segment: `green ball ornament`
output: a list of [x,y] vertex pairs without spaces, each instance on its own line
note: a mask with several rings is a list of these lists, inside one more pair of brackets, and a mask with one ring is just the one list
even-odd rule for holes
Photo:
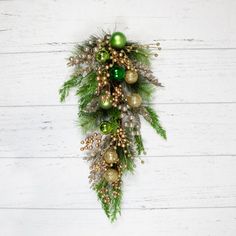
[[109,72],[110,72],[110,77],[112,80],[119,81],[123,81],[125,77],[125,69],[122,67],[116,65],[112,67]]
[[105,49],[103,49],[97,52],[95,58],[96,56],[96,61],[101,62],[99,63],[103,63],[110,59],[110,57],[109,52]]
[[99,104],[101,108],[106,110],[111,108],[112,106],[112,101],[111,97],[103,96],[101,96],[100,99]]
[[126,36],[121,32],[115,32],[111,35],[110,42],[112,48],[120,49],[124,48],[124,47],[126,43]]
[[100,131],[104,134],[106,135],[107,134],[111,133],[112,129],[112,124],[111,123],[107,121],[103,121],[100,125]]

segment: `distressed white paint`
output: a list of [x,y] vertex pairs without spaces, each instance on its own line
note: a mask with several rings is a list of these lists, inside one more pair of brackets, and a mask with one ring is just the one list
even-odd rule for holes
[[[164,50],[160,52],[160,57],[154,61],[153,66],[155,73],[166,88],[159,88],[155,95],[154,102],[161,103],[177,103],[236,102],[236,85],[235,81],[236,75],[236,50],[215,50]],[[69,76],[69,71],[66,65],[66,58],[70,55],[67,51],[62,53],[20,54],[14,54],[14,59],[12,54],[7,54],[1,55],[2,74],[4,75],[0,80],[4,82],[1,86],[3,90],[10,91],[7,97],[4,93],[0,93],[0,105],[4,106],[41,105],[59,105],[58,89],[61,85]],[[66,104],[76,104],[76,99],[72,95],[68,100]],[[11,81],[16,81],[13,87]]]
[[[127,175],[125,179],[123,207],[127,209],[134,208],[156,209],[163,208],[220,207],[230,207],[236,205],[236,188],[234,176],[235,176],[236,160],[234,156],[227,156],[175,157],[146,157],[144,166],[138,163],[135,175]],[[81,158],[29,158],[11,159],[1,159],[0,166],[0,186],[2,186],[0,198],[0,207],[21,208],[64,208],[69,209],[90,208],[100,208],[93,191],[89,189],[87,180],[88,172],[87,163]],[[6,186],[6,178],[9,182]]]
[[72,235],[99,235],[97,236],[112,235],[116,236],[125,235],[130,235],[134,234],[138,236],[149,235],[171,236],[176,235],[186,236],[193,235],[221,235],[230,236],[235,235],[236,226],[235,222],[236,214],[234,209],[168,209],[154,210],[137,209],[123,210],[122,215],[116,224],[110,224],[100,210],[59,210],[54,211],[46,209],[42,210],[35,209],[27,210],[18,209],[18,210],[5,209],[0,212],[1,229],[2,235],[29,235],[42,236],[55,235],[59,236]]
[[[148,124],[143,120],[142,125],[142,129],[145,145],[149,156],[202,155],[235,155],[235,148],[236,138],[235,134],[236,108],[236,103],[227,104],[154,104],[156,109],[164,126],[166,127],[168,135],[168,141],[162,140]],[[77,106],[28,106],[26,107],[2,107],[0,113],[0,121],[2,125],[1,132],[0,147],[0,157],[80,157],[80,140],[82,136],[76,124]]]
[[[87,235],[138,235],[209,236],[236,235],[236,92],[236,37],[235,16],[236,3],[232,0],[182,0],[178,1],[164,0],[120,0],[117,8],[117,1],[97,0],[77,1],[79,0],[62,1],[0,0],[0,193],[0,235],[8,236]],[[116,28],[125,32],[129,38],[147,42],[157,39],[161,42],[163,49],[158,60],[154,61],[153,68],[160,81],[167,87],[157,90],[153,102],[168,133],[168,142],[162,141],[144,122],[143,133],[147,150],[147,157],[143,157],[145,165],[138,164],[136,174],[127,176],[125,180],[123,210],[122,216],[113,226],[108,222],[87,182],[88,168],[87,163],[82,160],[82,154],[78,151],[81,135],[75,123],[76,117],[76,98],[72,95],[65,104],[60,105],[57,92],[60,85],[70,74],[64,63],[76,41],[85,39],[99,28],[112,29]]]

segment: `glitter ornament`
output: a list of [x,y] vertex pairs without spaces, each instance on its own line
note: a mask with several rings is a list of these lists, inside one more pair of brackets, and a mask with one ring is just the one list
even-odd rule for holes
[[141,104],[142,102],[142,98],[139,94],[135,93],[134,93],[129,96],[127,96],[127,101],[129,106],[134,108],[138,108]]
[[104,155],[104,157],[103,157],[106,162],[106,163],[111,164],[118,162],[119,159],[118,156],[117,152],[113,149],[108,149]]
[[128,84],[135,84],[133,83],[137,82],[138,78],[138,73],[134,71],[130,70],[129,69],[126,73],[125,80]]
[[109,169],[104,173],[104,177],[107,182],[112,183],[117,182],[119,179],[119,174],[117,170],[113,169]]

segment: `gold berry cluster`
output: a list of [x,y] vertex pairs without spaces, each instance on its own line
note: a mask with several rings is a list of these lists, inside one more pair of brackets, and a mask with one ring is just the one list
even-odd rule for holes
[[108,166],[106,162],[105,161],[101,159],[101,160],[94,162],[90,167],[91,175],[92,173],[96,174],[100,172],[104,172],[106,171]]
[[115,87],[114,86],[114,90],[112,94],[112,105],[113,107],[117,107],[118,105],[125,97],[122,91],[122,87],[123,86],[119,85]]
[[81,151],[88,150],[92,150],[95,146],[96,148],[100,147],[101,142],[102,138],[101,134],[99,134],[95,132],[95,133],[85,138],[86,139],[81,141],[82,146],[83,144],[84,146],[80,148]]
[[111,199],[112,198],[116,198],[120,196],[121,186],[121,181],[117,181],[117,182],[111,184],[111,188],[109,189],[105,187],[102,187],[98,192],[101,198],[104,203],[110,203]]
[[109,68],[104,70],[102,67],[99,67],[97,71],[97,75],[98,74],[96,78],[98,82],[97,89],[97,93],[101,93],[99,92],[101,91],[103,87],[108,86],[109,88],[109,79],[110,75],[108,70]]
[[119,147],[125,148],[125,147],[129,145],[129,142],[126,136],[125,130],[121,127],[117,129],[115,133],[111,135],[111,141],[110,146]]
[[152,55],[156,57],[158,56],[158,53],[154,52],[156,53],[151,53],[147,54],[143,52],[142,53],[142,49],[153,49],[153,50],[155,49],[159,51],[161,50],[160,44],[161,43],[157,42],[153,44],[148,44],[140,45],[134,44],[126,46],[127,53],[128,52],[132,52],[131,51],[141,54],[143,54],[143,56],[148,57],[150,55]]
[[126,54],[124,50],[118,51],[110,47],[107,49],[109,50],[111,55],[110,59],[112,60],[111,64],[108,66],[112,67],[115,64],[117,64],[121,66],[125,66],[128,70],[135,70],[135,69],[131,61]]
[[101,97],[101,100],[106,101],[110,100],[111,98],[111,97],[110,93],[107,89]]

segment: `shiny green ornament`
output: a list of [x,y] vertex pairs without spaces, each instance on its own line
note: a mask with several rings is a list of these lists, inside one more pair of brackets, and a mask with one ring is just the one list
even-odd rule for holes
[[115,32],[111,35],[110,42],[112,48],[120,49],[124,48],[124,47],[126,44],[126,36],[121,32]]
[[101,96],[100,99],[99,103],[100,107],[106,110],[111,108],[112,106],[112,101],[111,97],[103,96]]
[[111,80],[119,81],[123,81],[125,77],[125,68],[124,68],[116,65],[112,67],[109,72],[110,72],[110,76]]
[[99,51],[96,53],[96,60],[101,63],[103,63],[110,59],[110,57],[109,52],[105,49],[103,49]]
[[107,134],[111,133],[112,129],[112,124],[111,123],[107,121],[103,121],[100,125],[100,131],[104,134],[106,135]]

